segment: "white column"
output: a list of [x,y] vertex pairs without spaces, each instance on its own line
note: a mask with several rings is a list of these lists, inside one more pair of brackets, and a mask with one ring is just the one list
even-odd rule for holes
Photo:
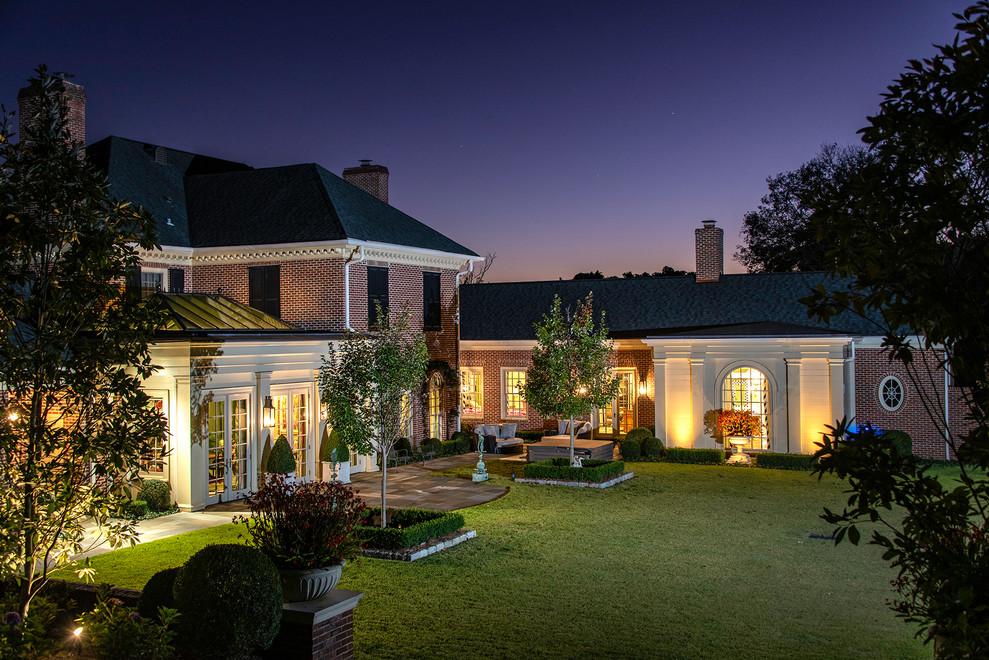
[[690,360],[691,401],[692,447],[697,448],[705,447],[707,443],[705,442],[703,421],[704,411],[704,357],[692,356]]
[[801,363],[800,358],[785,358],[786,368],[786,407],[788,424],[787,425],[787,453],[799,453],[801,449],[801,408],[800,383],[801,375],[800,371]]
[[190,376],[176,376],[174,389],[175,395],[174,407],[176,416],[170,421],[174,443],[170,469],[174,470],[174,480],[175,488],[173,495],[181,510],[186,511],[192,510],[192,484],[196,477],[191,471],[191,451],[197,440],[193,436],[190,421],[191,415]]
[[844,358],[830,358],[828,361],[830,372],[831,411],[829,425],[835,424],[836,420],[840,420],[845,415],[844,408]]
[[667,398],[666,387],[666,358],[653,358],[654,373],[654,409],[655,431],[656,437],[660,438],[664,443],[668,442],[667,424],[666,413]]
[[254,436],[254,440],[251,444],[252,461],[256,468],[252,476],[253,482],[251,487],[254,491],[262,481],[262,459],[264,458],[266,449],[270,450],[271,430],[263,426],[263,407],[266,397],[271,395],[271,371],[256,371],[255,376],[255,404],[253,414],[253,428],[257,430]]

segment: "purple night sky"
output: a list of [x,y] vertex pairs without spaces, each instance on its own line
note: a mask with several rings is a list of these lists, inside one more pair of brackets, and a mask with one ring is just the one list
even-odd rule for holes
[[0,99],[10,109],[16,107],[16,93],[39,63],[72,74],[88,91],[87,122],[89,142],[112,134],[248,163],[260,167],[315,161],[337,174],[365,157],[390,168],[390,203],[479,253],[497,252],[490,281],[571,278],[576,272],[600,269],[605,275],[658,270],[665,265],[694,270],[693,229],[712,217],[725,229],[726,271],[742,271],[732,259],[744,213],[757,207],[768,176],[800,166],[828,142],[850,144],[909,59],[932,56],[935,44],[948,42],[964,2],[883,0],[560,3],[540,2],[153,2],[4,0],[0,5]]

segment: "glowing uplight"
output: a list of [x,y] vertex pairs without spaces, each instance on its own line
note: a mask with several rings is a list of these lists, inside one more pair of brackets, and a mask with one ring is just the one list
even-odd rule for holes
[[19,416],[17,412],[15,411],[10,411],[7,416],[8,420],[12,422],[14,422],[18,420]]
[[83,631],[83,627],[78,627],[73,631],[73,635],[77,638],[81,637],[81,635]]

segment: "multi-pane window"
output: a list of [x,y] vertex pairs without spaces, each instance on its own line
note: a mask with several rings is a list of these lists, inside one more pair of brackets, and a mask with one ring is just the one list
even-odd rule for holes
[[523,389],[526,382],[526,370],[502,369],[502,418],[519,418],[528,416]]
[[438,374],[434,373],[429,381],[429,388],[427,401],[430,437],[434,438],[443,439],[442,430],[442,382]]
[[741,367],[730,372],[723,381],[722,388],[722,407],[726,409],[751,411],[760,421],[761,428],[759,436],[754,436],[750,448],[755,449],[770,449],[770,387],[768,379],[761,371],[748,367]]
[[461,367],[461,414],[465,417],[483,417],[483,373],[480,367]]
[[256,266],[248,268],[249,280],[249,302],[250,306],[274,317],[280,318],[280,265],[270,265],[268,266]]
[[385,267],[367,266],[368,315],[368,327],[372,328],[378,325],[377,307],[376,303],[379,303],[383,313],[387,313],[387,309],[389,304],[388,293],[388,269]]
[[[155,477],[162,477],[167,475],[166,462],[167,444],[165,438],[163,437],[155,440],[147,453],[141,457],[140,464],[141,471]],[[155,397],[150,399],[149,406],[160,414],[164,414],[164,399]]]
[[141,269],[140,278],[141,276],[141,283],[142,297],[147,297],[156,292],[164,290],[167,280],[165,271],[157,270],[151,270]]
[[440,274],[435,272],[423,272],[423,305],[424,331],[437,331],[442,330],[442,319],[440,295]]
[[296,461],[296,476],[302,478],[309,476],[309,451],[310,447],[309,430],[309,416],[308,397],[306,392],[297,390],[283,394],[277,394],[272,397],[275,416],[274,437],[285,436],[291,447]]

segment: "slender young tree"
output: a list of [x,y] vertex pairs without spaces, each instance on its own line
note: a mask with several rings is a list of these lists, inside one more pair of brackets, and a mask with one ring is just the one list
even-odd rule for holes
[[[41,67],[30,81],[34,102],[17,144],[11,143],[10,114],[4,110],[0,134],[0,395],[4,410],[0,420],[0,578],[15,578],[19,585],[20,614],[27,617],[32,599],[47,583],[50,570],[77,565],[71,558],[85,549],[84,519],[91,518],[114,548],[137,537],[133,524],[108,518],[155,444],[165,440],[166,423],[139,386],[153,371],[148,348],[162,315],[126,293],[122,284],[139,262],[135,247],[154,248],[153,223],[148,215],[111,199],[106,180],[82,158],[82,145],[70,143],[63,80]],[[92,572],[83,566],[76,571],[84,578]]]
[[592,293],[584,301],[578,302],[574,314],[562,311],[560,297],[555,297],[551,312],[535,325],[537,344],[533,351],[533,364],[528,370],[524,390],[526,401],[545,417],[568,418],[570,422],[570,463],[574,464],[574,419],[591,413],[593,408],[608,405],[618,392],[619,380],[611,374],[610,360],[613,350],[602,312],[600,325],[595,330],[592,307]]
[[377,303],[378,330],[373,334],[350,334],[342,341],[339,349],[332,351],[328,359],[324,358],[320,374],[321,401],[327,406],[330,418],[344,445],[363,453],[378,452],[382,459],[381,482],[381,526],[386,528],[386,497],[388,456],[402,434],[402,420],[411,418],[412,392],[419,389],[425,379],[428,353],[424,334],[411,331],[411,314],[408,310],[395,314],[388,313]]

